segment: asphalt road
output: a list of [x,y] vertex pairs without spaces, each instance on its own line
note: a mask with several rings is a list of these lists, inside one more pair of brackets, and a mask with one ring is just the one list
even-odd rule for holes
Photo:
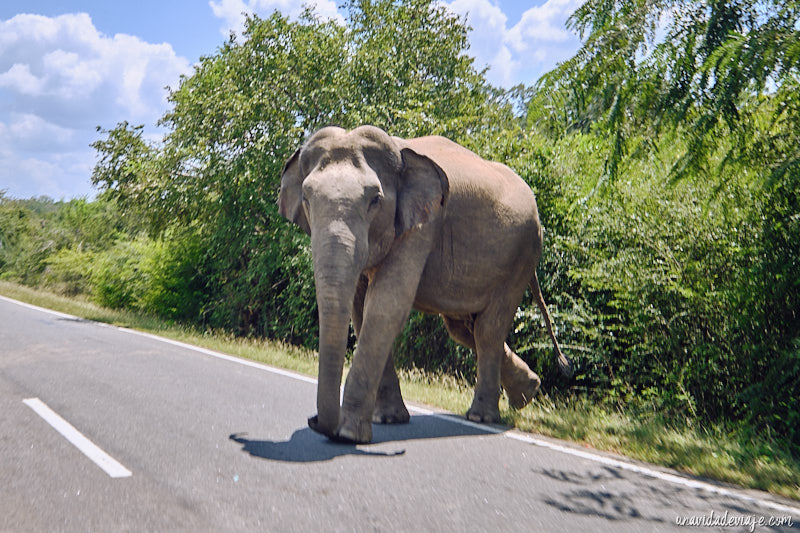
[[[41,310],[0,298],[0,531],[491,531],[731,531],[784,531],[800,527],[800,504],[752,491],[739,491],[556,441],[467,423],[461,417],[416,409],[408,426],[376,426],[375,444],[360,446],[334,444],[306,428],[306,418],[315,412],[314,380],[140,334]],[[121,466],[115,478],[64,436],[66,423]],[[43,404],[65,422],[51,424],[33,407]],[[704,528],[690,527],[702,520],[742,526]],[[780,527],[769,527],[769,521],[784,521]]]

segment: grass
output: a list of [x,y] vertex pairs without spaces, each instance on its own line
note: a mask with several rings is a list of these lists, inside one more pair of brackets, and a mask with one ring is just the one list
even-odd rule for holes
[[[511,409],[505,400],[500,400],[503,422],[520,430],[572,441],[588,447],[621,454],[639,460],[676,469],[686,473],[730,483],[800,500],[800,460],[775,443],[763,440],[747,440],[718,428],[672,427],[655,413],[633,413],[594,403],[582,398],[555,401],[541,395],[531,405],[520,411]],[[96,321],[153,333],[172,339],[313,376],[318,373],[315,353],[269,340],[236,337],[226,332],[210,332],[166,322],[146,315],[103,308],[86,299],[65,297],[7,282],[0,282],[0,294],[35,305]],[[404,397],[410,401],[461,413],[466,411],[472,399],[472,385],[448,375],[433,374],[418,370],[399,371]]]
[[564,401],[557,404],[547,398],[539,397],[534,407],[511,413],[511,422],[519,429],[577,442],[595,449],[617,453],[642,461],[671,468],[693,475],[734,484],[800,500],[800,461],[777,443],[763,440],[746,440],[736,433],[716,428],[693,427],[688,424],[682,427],[673,427],[656,413],[642,414],[627,413],[607,406],[597,405],[585,399]]

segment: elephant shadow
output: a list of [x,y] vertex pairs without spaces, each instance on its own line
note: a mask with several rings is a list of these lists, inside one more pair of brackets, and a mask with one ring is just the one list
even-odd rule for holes
[[373,425],[373,441],[368,445],[359,445],[336,443],[308,428],[297,429],[287,441],[256,440],[248,438],[246,433],[234,433],[229,436],[230,440],[242,445],[242,451],[254,457],[275,461],[302,463],[327,461],[347,455],[372,457],[395,457],[405,455],[405,449],[387,451],[384,446],[379,445],[406,441],[474,436],[484,436],[497,434],[499,426],[484,430],[477,426],[458,423],[458,419],[445,415],[414,415],[408,424],[394,425]]

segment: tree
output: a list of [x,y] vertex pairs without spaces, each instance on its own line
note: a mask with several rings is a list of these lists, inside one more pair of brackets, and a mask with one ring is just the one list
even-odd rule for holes
[[[708,387],[696,387],[695,399],[706,394],[714,405],[699,401],[700,410],[718,417],[731,414],[761,431],[782,436],[800,447],[799,412],[784,399],[800,395],[800,361],[797,349],[800,337],[800,162],[800,5],[797,1],[759,0],[588,0],[568,22],[585,40],[580,52],[543,78],[529,108],[529,124],[557,138],[574,131],[591,132],[604,137],[605,164],[599,182],[640,181],[637,165],[650,159],[669,168],[666,179],[674,184],[684,181],[699,192],[670,207],[669,216],[686,209],[686,202],[703,198],[707,210],[732,210],[720,220],[731,224],[697,234],[691,248],[717,250],[718,260],[700,256],[691,258],[699,272],[725,271],[725,275],[691,287],[682,282],[673,296],[690,304],[709,297],[704,309],[729,309],[726,316],[687,307],[687,312],[716,317],[681,348],[690,356],[673,368],[688,375],[703,366]],[[603,288],[615,306],[624,301],[609,276],[602,274]],[[709,393],[713,376],[724,376],[729,390]],[[643,309],[628,308],[630,321],[623,332],[645,324],[632,318]],[[623,198],[600,200],[624,208],[626,216],[631,207]],[[632,250],[627,246],[613,253],[631,257]],[[605,192],[624,196],[621,190],[609,185]],[[653,298],[670,296],[657,286]],[[652,226],[646,225],[636,230],[647,232]]]
[[509,106],[487,97],[494,93],[466,55],[467,31],[462,20],[432,1],[350,0],[346,25],[321,20],[309,9],[294,22],[276,12],[268,18],[248,17],[242,36],[233,35],[214,55],[202,58],[192,75],[184,78],[169,98],[172,107],[159,122],[169,131],[160,145],[142,145],[141,130],[122,123],[94,145],[100,155],[94,183],[121,200],[121,205],[147,215],[156,234],[172,226],[190,227],[201,238],[205,251],[202,268],[212,296],[202,315],[209,324],[316,345],[316,314],[307,238],[285,223],[277,213],[276,202],[282,165],[310,132],[330,123],[349,128],[369,122],[398,135],[476,131],[485,126],[486,115],[509,116]]
[[[765,179],[773,181],[800,164],[800,153],[791,144],[800,124],[800,99],[798,90],[800,55],[800,3],[771,0],[709,0],[698,2],[683,0],[589,0],[573,14],[568,23],[586,40],[577,54],[543,78],[534,120],[557,130],[586,129],[597,123],[614,135],[608,158],[610,176],[626,150],[625,138],[636,131],[654,135],[679,125],[690,139],[684,154],[672,167],[675,178],[699,172],[718,177],[727,166],[742,162],[766,165]],[[718,149],[724,149],[721,159],[714,156]]]

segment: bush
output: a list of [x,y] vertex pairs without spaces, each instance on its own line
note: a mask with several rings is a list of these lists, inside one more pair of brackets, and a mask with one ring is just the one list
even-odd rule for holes
[[148,273],[141,269],[145,254],[152,253],[152,244],[143,240],[135,241],[123,240],[116,243],[112,248],[97,256],[91,268],[92,297],[99,304],[113,309],[128,308],[135,309],[138,297],[143,291],[148,282]]
[[134,307],[151,314],[174,320],[191,321],[200,321],[206,293],[206,280],[203,274],[204,246],[198,235],[186,232],[182,234],[175,232],[170,234],[162,240],[147,240],[140,238],[142,254],[139,266],[142,282],[139,286],[141,291],[134,296]]
[[91,267],[95,262],[95,252],[63,247],[62,249],[43,260],[46,266],[42,274],[41,284],[59,294],[73,296],[90,294],[92,289],[92,274]]

